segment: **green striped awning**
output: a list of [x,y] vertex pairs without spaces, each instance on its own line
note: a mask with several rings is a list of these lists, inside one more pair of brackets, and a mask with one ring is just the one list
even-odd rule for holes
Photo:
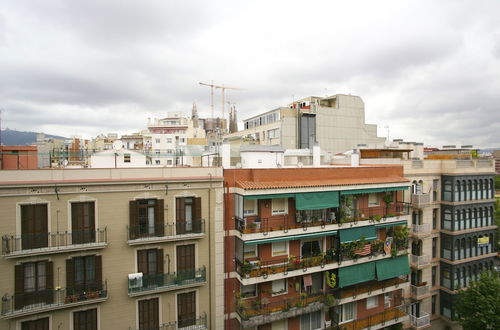
[[267,238],[248,241],[244,241],[244,245],[248,245],[263,244],[278,242],[292,240],[296,240],[310,238],[322,237],[332,235],[336,235],[338,231],[332,230],[334,231],[325,231],[307,234],[296,235],[284,236],[285,237]]
[[394,226],[407,225],[407,221],[400,221],[396,222],[388,223],[377,224],[374,226],[378,229],[381,228],[385,228]]
[[246,200],[252,200],[265,199],[282,198],[286,198],[295,197],[295,194],[293,193],[283,193],[281,194],[266,194],[262,195],[244,196],[245,201]]
[[374,240],[377,238],[375,226],[371,225],[372,226],[366,226],[346,229],[342,229],[339,231],[340,241],[342,243],[347,243],[359,240],[362,236],[367,240]]
[[408,274],[410,270],[409,267],[409,261],[407,255],[402,255],[400,256],[376,261],[377,280],[380,281]]
[[309,210],[330,208],[335,207],[339,207],[339,195],[338,191],[327,191],[323,192],[299,193],[295,195],[296,201],[296,210]]
[[395,191],[407,190],[410,186],[402,186],[400,187],[396,187],[376,188],[371,188],[354,190],[350,190],[340,191],[341,195],[365,194],[372,193]]
[[338,273],[339,283],[339,287],[343,288],[348,286],[373,280],[375,280],[375,262],[369,262],[365,263],[346,267],[339,268]]

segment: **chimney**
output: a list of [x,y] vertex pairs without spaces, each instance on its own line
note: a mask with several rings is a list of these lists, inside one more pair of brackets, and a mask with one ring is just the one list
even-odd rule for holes
[[360,156],[357,150],[351,154],[351,166],[354,167],[359,167],[360,163]]
[[226,169],[229,169],[230,167],[231,154],[230,153],[230,143],[226,140],[224,140],[222,144],[221,150],[222,162],[222,167]]
[[318,143],[314,143],[312,151],[313,157],[313,167],[320,167],[321,163],[321,158],[320,147]]

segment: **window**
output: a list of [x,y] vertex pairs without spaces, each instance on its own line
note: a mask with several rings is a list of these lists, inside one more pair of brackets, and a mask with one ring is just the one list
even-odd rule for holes
[[142,300],[138,301],[139,323],[139,330],[158,329],[159,327],[159,305],[158,298],[154,298],[152,299]]
[[370,309],[378,307],[378,296],[374,296],[372,297],[368,297],[366,300],[366,309]]
[[160,150],[156,149],[155,152],[155,154],[159,156],[160,154]]
[[155,163],[156,165],[160,165],[160,160],[155,160]]
[[124,154],[124,163],[131,163],[131,154]]
[[90,310],[74,312],[73,315],[73,329],[76,330],[97,330],[97,309],[90,309]]
[[254,200],[249,200],[245,199],[244,202],[244,214],[245,216],[256,215],[257,213],[256,202],[258,201]]
[[271,329],[269,330],[287,330],[287,323],[288,323],[287,319],[282,319],[284,320],[275,321],[271,323]]
[[432,315],[435,315],[436,313],[436,295],[433,295],[431,299],[431,311]]
[[163,199],[138,199],[140,200],[130,201],[130,226],[129,231],[130,235],[130,239],[136,239],[145,237],[162,236],[164,235],[164,203]]
[[31,204],[29,205],[21,205],[21,239],[22,249],[32,249],[46,247],[48,246],[48,227],[47,204]]
[[451,181],[447,180],[444,183],[444,189],[443,200],[448,201],[452,201],[452,185]]
[[321,246],[320,241],[316,240],[312,241],[309,241],[303,242],[301,250],[301,256],[303,257],[307,257],[318,256],[321,252]]
[[185,138],[180,138],[180,143],[185,143]]
[[321,322],[322,324],[321,311],[317,311],[312,313],[302,315],[300,318],[300,329],[303,330],[313,330],[322,329]]
[[46,318],[39,318],[41,319],[27,321],[21,322],[21,330],[49,330],[49,317],[44,317]]
[[286,242],[276,242],[272,243],[272,256],[276,256],[287,255],[288,253],[288,242],[284,241]]
[[81,244],[95,242],[95,202],[79,202],[77,203],[71,203],[72,232],[72,244]]
[[18,265],[15,266],[15,305],[16,309],[37,303],[51,303],[53,299],[53,263],[48,261],[39,261],[37,262],[29,262]]
[[163,249],[146,249],[142,250],[137,250],[137,260],[138,272],[142,272],[145,275],[152,275],[163,274]]
[[249,298],[256,297],[257,295],[257,285],[255,284],[251,284],[253,285],[241,285],[240,289],[240,293],[242,298]]
[[350,303],[344,304],[340,306],[339,307],[340,311],[339,316],[339,323],[345,323],[354,320],[356,317],[356,302],[352,302]]
[[285,198],[281,198],[277,199],[272,199],[272,213],[273,215],[282,214],[286,214],[287,212],[287,205],[288,200]]
[[245,245],[243,255],[244,259],[249,258],[257,257],[257,245],[255,244],[253,245]]
[[272,281],[272,295],[274,296],[283,294],[287,293],[287,280],[285,279],[282,279],[278,280]]
[[172,143],[172,138],[167,138],[167,143],[170,143],[168,144]]
[[437,266],[433,266],[432,269],[432,286],[436,286],[437,282],[436,278],[437,272]]
[[68,288],[67,289],[68,295],[77,294],[92,291],[98,291],[102,289],[102,261],[101,256],[90,255],[90,256],[75,257],[71,259],[66,259],[66,280]]
[[192,292],[184,293],[177,295],[177,300],[178,322],[178,327],[180,328],[185,327],[192,326],[196,324],[196,292]]
[[155,141],[155,143],[159,144],[160,142],[160,138],[156,138]]
[[438,210],[440,209],[435,208],[434,210],[433,208],[432,215],[432,228],[433,230],[437,229],[438,217]]
[[376,194],[369,194],[368,197],[368,206],[370,207],[374,206],[378,206],[379,204],[378,195]]
[[176,198],[176,234],[197,233],[201,233],[201,207],[202,205],[201,198],[189,197],[184,197],[182,198]]
[[173,165],[173,161],[170,159],[167,160],[167,165]]

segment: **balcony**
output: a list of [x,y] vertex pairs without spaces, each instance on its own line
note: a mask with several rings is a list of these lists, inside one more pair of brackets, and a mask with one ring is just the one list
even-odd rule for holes
[[1,318],[8,319],[13,318],[67,308],[83,305],[98,303],[107,300],[108,296],[106,282],[86,286],[77,291],[71,288],[59,288],[33,292],[28,292],[17,294],[11,296],[5,295],[2,297]]
[[409,315],[411,326],[415,329],[422,329],[430,326],[430,316],[428,313],[424,312],[420,312],[421,316],[419,317],[411,315]]
[[412,254],[410,260],[412,266],[418,268],[430,265],[430,257],[427,255],[418,256]]
[[421,299],[430,293],[430,286],[425,282],[418,285],[412,285],[410,286],[411,290],[411,292],[410,290],[412,296],[417,299]]
[[424,193],[422,194],[411,194],[411,203],[413,207],[417,208],[421,208],[431,203],[431,195],[428,193]]
[[412,234],[418,237],[426,236],[431,234],[431,228],[430,224],[412,224]]
[[408,279],[396,277],[388,280],[377,282],[379,281],[375,281],[367,282],[344,288],[340,289],[334,289],[338,304],[342,304],[358,300],[364,299],[371,296],[375,296],[380,294],[402,288],[403,289],[407,288],[408,284]]
[[107,246],[107,228],[67,232],[54,232],[38,234],[23,234],[19,236],[9,235],[2,236],[2,255],[7,259],[12,258],[70,252],[81,250],[86,250],[101,249]]
[[202,285],[206,283],[206,268],[205,267],[169,274],[163,274],[145,275],[140,278],[128,279],[128,296],[137,296],[174,290]]
[[408,319],[408,315],[396,307],[384,309],[384,312],[378,313],[364,318],[358,319],[354,321],[340,324],[336,324],[340,329],[345,330],[351,330],[364,329],[368,328],[372,330],[377,329],[385,328],[397,323],[403,322]]
[[201,220],[194,220],[190,222],[178,221],[174,223],[160,224],[154,224],[154,226],[141,225],[137,226],[127,226],[127,245],[137,245],[162,242],[202,238],[205,234],[205,222],[202,218]]
[[[208,329],[207,318],[205,313],[203,315],[197,318],[193,319],[187,319],[165,323],[154,327],[154,330],[175,330],[179,329],[192,330],[197,330]],[[143,330],[141,329],[137,329],[134,327],[129,327],[129,329]]]
[[266,298],[241,301],[238,301],[237,312],[239,316],[241,325],[245,328],[258,326],[264,324],[284,319],[290,318],[317,311],[323,308],[323,306],[330,306],[334,304],[335,300],[333,296],[321,292],[315,294],[307,295],[303,294],[299,297],[283,299],[273,303],[269,303]]

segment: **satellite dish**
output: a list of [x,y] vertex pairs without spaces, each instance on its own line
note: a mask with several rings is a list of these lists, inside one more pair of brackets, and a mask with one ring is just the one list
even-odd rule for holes
[[303,163],[302,162],[298,162],[297,165],[300,169],[301,168],[303,167]]
[[123,144],[121,140],[115,140],[113,143],[113,148],[116,152],[117,151],[123,148]]

